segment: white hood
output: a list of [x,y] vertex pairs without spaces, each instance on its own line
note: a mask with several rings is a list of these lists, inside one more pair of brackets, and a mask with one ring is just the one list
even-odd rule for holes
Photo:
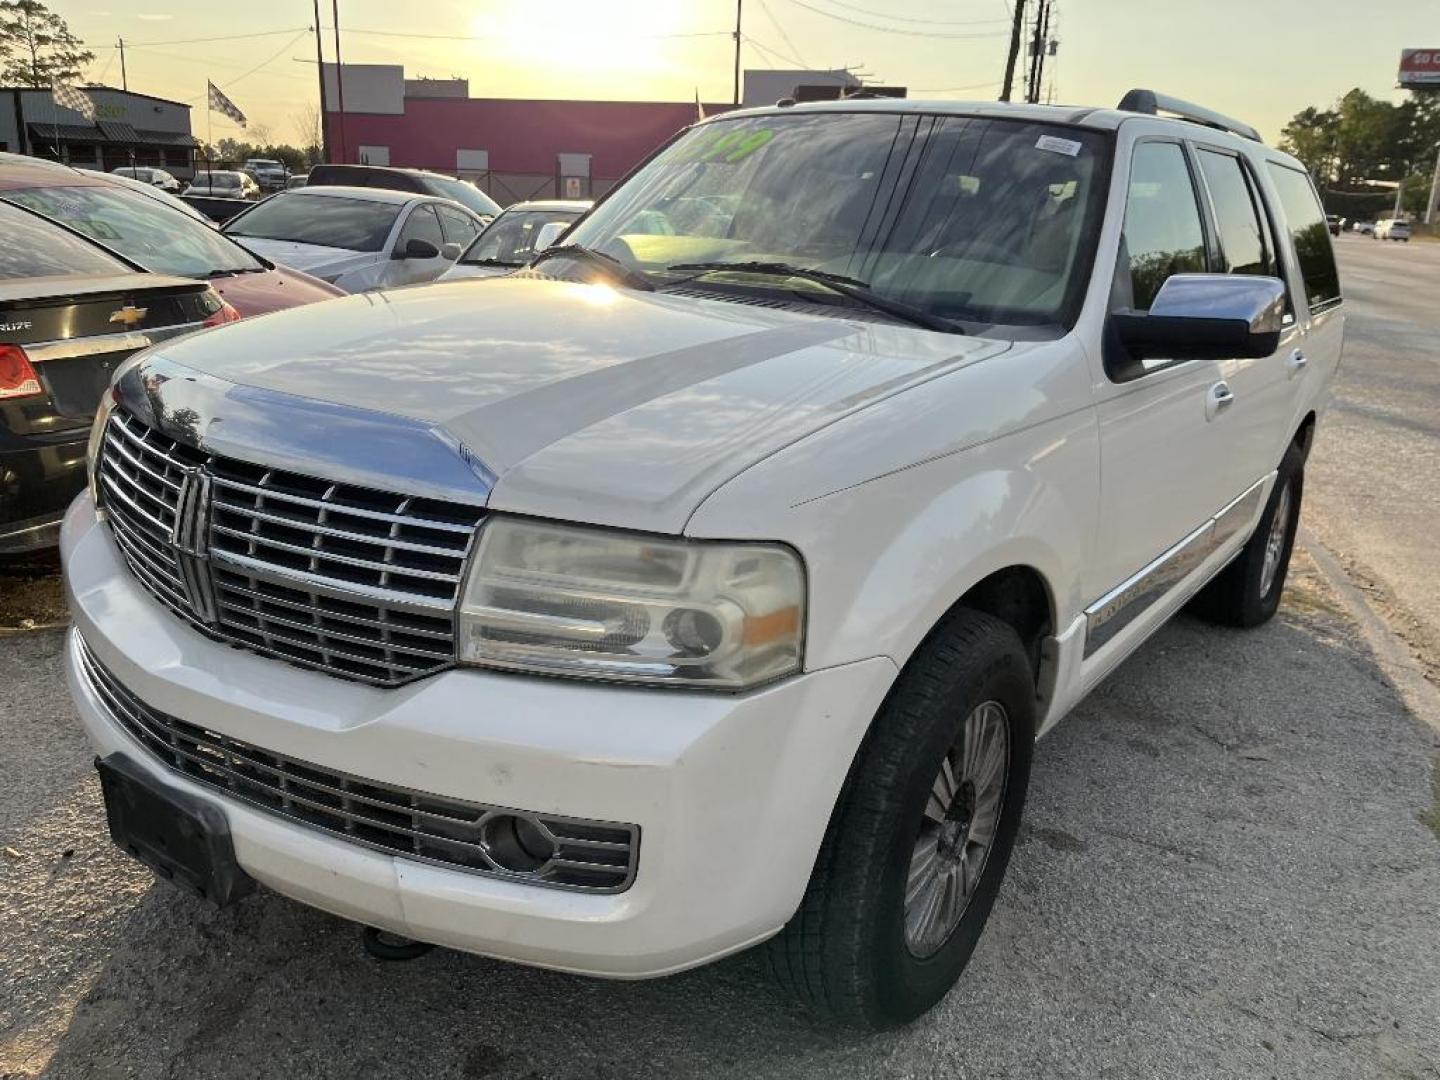
[[159,350],[165,359],[233,383],[420,422],[443,432],[496,477],[489,506],[535,515],[664,532],[680,532],[696,506],[724,482],[763,458],[848,414],[959,366],[1005,351],[1008,343],[883,324],[656,293],[511,277],[477,283],[466,281],[371,293],[279,313],[183,340]]

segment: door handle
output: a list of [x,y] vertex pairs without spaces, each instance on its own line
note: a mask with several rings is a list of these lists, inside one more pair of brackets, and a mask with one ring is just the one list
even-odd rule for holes
[[1286,359],[1286,367],[1290,376],[1298,375],[1308,366],[1308,358],[1300,349],[1295,349]]
[[1220,413],[1230,407],[1235,399],[1235,395],[1224,380],[1214,384],[1208,389],[1206,399],[1206,420],[1212,420]]

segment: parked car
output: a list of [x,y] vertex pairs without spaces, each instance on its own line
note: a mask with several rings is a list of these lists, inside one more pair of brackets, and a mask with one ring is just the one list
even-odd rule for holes
[[287,179],[286,186],[287,189],[293,189],[307,186],[308,174],[296,174],[291,176]]
[[1362,235],[1373,235],[1375,228],[1375,223],[1370,221],[1358,221],[1353,225],[1353,230]]
[[1376,224],[1373,231],[1373,239],[1390,240],[1409,242],[1411,234],[1411,225],[1405,220],[1392,218],[1383,220]]
[[466,207],[487,222],[500,213],[500,206],[471,183],[429,171],[397,167],[339,164],[321,164],[312,168],[307,179],[307,186],[341,186],[374,188],[432,195],[452,200]]
[[262,192],[271,192],[286,189],[289,174],[286,166],[278,160],[266,159],[247,159],[242,166],[242,171],[251,176]]
[[1328,229],[1332,236],[1339,236],[1343,227],[1343,220],[1339,215],[1327,214],[1326,219]]
[[0,203],[0,230],[7,240],[0,248],[0,555],[8,556],[56,545],[63,510],[86,484],[85,450],[97,405],[113,371],[132,353],[175,335],[236,317],[207,283],[148,273],[74,232],[21,207]]
[[197,171],[193,180],[183,193],[187,196],[202,196],[251,200],[260,198],[261,192],[254,178],[243,171]]
[[381,189],[307,188],[279,193],[226,223],[223,231],[253,251],[272,260],[301,269],[349,293],[433,281],[453,264],[484,225],[477,216],[449,200]]
[[[67,644],[71,691],[97,754],[113,837],[167,876],[220,903],[262,883],[388,934],[572,972],[630,978],[668,974],[766,942],[772,972],[813,1009],[864,1027],[913,1019],[947,993],[978,942],[1019,833],[1034,743],[1184,604],[1228,626],[1258,626],[1277,611],[1301,505],[1306,461],[1340,356],[1345,311],[1323,211],[1305,168],[1237,120],[1140,90],[1114,110],[886,100],[807,103],[718,115],[682,132],[525,270],[484,285],[434,284],[287,312],[157,349],[119,377],[112,414],[96,422],[94,474],[104,520],[87,495],[69,513],[63,543],[76,623]],[[129,506],[151,471],[175,465],[187,481],[156,493],[172,526],[158,528]],[[706,195],[732,216],[724,229],[677,201]],[[631,222],[655,218],[672,231],[631,233]]]
[[0,200],[22,205],[89,236],[150,272],[209,281],[220,295],[242,315],[247,317],[343,295],[340,289],[301,272],[280,266],[256,255],[187,211],[182,215],[154,196],[172,199],[155,188],[140,193],[118,183],[125,178],[44,167],[0,164]]
[[550,243],[593,205],[590,201],[537,200],[513,204],[492,220],[470,245],[455,265],[442,275],[443,280],[496,276],[510,272],[527,264],[537,251]]
[[165,169],[153,167],[122,167],[112,170],[112,175],[136,180],[153,186],[171,193],[178,193],[181,187],[179,181]]

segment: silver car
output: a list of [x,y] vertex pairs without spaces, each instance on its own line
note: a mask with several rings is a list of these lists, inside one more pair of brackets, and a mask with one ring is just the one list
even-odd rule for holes
[[262,257],[307,272],[351,293],[432,281],[448,270],[484,227],[479,216],[447,199],[389,190],[342,187],[308,187],[279,193],[228,221],[222,230]]
[[538,200],[513,204],[493,220],[468,248],[456,264],[443,275],[444,280],[500,276],[528,264],[536,253],[552,243],[594,204],[586,200]]

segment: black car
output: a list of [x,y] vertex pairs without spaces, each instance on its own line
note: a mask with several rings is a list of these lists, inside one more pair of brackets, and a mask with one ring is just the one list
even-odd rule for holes
[[501,213],[501,207],[472,184],[437,173],[411,168],[342,164],[323,164],[312,167],[305,186],[339,186],[368,187],[432,195],[449,199],[466,207],[487,221]]
[[86,484],[86,449],[93,418],[115,368],[133,353],[160,340],[237,317],[206,282],[149,273],[98,244],[27,209],[0,202],[0,380],[0,557],[55,545],[65,507]]

